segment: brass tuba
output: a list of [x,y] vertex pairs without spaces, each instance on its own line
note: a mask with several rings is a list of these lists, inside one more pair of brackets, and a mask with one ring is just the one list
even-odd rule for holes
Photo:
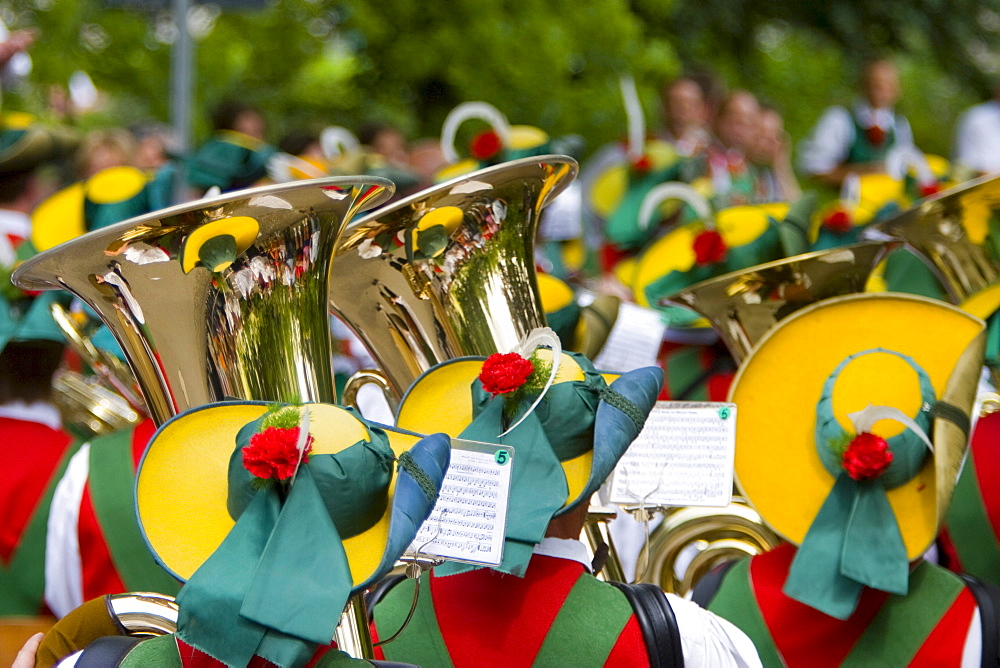
[[176,413],[228,397],[276,401],[335,401],[330,337],[326,307],[331,258],[346,222],[356,213],[376,206],[392,194],[392,182],[373,177],[324,179],[241,191],[164,209],[86,234],[33,257],[16,270],[12,279],[24,289],[65,289],[77,295],[101,316],[121,346],[155,422],[160,424]]
[[[799,309],[824,299],[863,291],[874,269],[900,243],[881,241],[862,243],[794,256],[702,281],[662,300],[661,304],[676,304],[689,307],[708,318],[737,362],[742,361],[762,336],[781,320]],[[688,507],[665,509],[665,520],[651,534],[639,557],[637,580],[656,583],[667,591],[683,594],[690,592],[696,582],[718,564],[744,556],[762,553],[778,545],[779,537],[764,525],[756,511],[736,495],[731,504],[723,509]]]
[[[398,400],[420,373],[445,360],[467,355],[484,355],[511,350],[525,334],[546,324],[535,277],[534,238],[540,211],[574,179],[579,165],[566,156],[540,156],[508,162],[454,179],[399,201],[352,223],[344,234],[333,261],[333,276],[330,292],[330,310],[358,335],[380,366],[380,371],[364,371],[364,382],[379,382],[391,400]],[[352,379],[345,391],[345,401],[356,393],[359,381]]]
[[[284,402],[336,402],[327,306],[331,261],[340,236],[351,216],[383,203],[395,190],[391,182],[374,176],[320,179],[245,190],[164,209],[86,234],[35,256],[15,270],[13,281],[24,289],[67,289],[98,312],[124,351],[152,417],[159,424],[185,410],[229,397]],[[338,632],[338,646],[355,656],[372,657],[371,643],[364,617],[363,600],[352,599]]]

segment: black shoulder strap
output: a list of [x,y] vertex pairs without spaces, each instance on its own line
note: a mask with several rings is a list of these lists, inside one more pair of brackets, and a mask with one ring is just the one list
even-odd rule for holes
[[643,635],[649,656],[651,668],[683,668],[684,662],[680,635],[675,616],[663,591],[655,585],[647,583],[628,584],[613,582],[612,584],[624,593],[632,607]]
[[1000,611],[1000,589],[973,576],[962,574],[961,578],[975,598],[980,611],[982,636],[981,667],[986,668],[994,668],[1000,666],[1000,619],[998,615]]
[[75,665],[78,668],[106,668],[118,665],[138,643],[142,641],[142,638],[129,636],[105,636],[92,641],[81,654]]

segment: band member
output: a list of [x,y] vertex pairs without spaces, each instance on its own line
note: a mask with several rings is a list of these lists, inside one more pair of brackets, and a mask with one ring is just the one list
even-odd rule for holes
[[790,543],[742,561],[725,572],[716,593],[706,580],[695,589],[695,600],[711,600],[709,608],[736,624],[752,638],[766,665],[980,665],[993,665],[997,658],[996,595],[979,582],[970,583],[921,557],[935,538],[952,495],[956,471],[967,449],[970,410],[973,406],[986,338],[983,322],[945,303],[901,295],[858,295],[824,301],[795,313],[773,329],[744,362],[729,397],[740,406],[735,470],[739,487],[769,526]]
[[912,132],[906,118],[894,110],[901,96],[898,70],[892,61],[882,59],[869,62],[864,66],[861,81],[861,98],[850,110],[841,106],[830,107],[823,114],[801,147],[798,167],[804,172],[835,188],[839,188],[848,174],[881,173],[885,171],[884,161],[889,149],[898,146],[914,146]]
[[[451,562],[437,568],[418,585],[409,580],[388,589],[374,608],[374,627],[378,638],[398,637],[379,648],[386,658],[428,665],[644,665],[666,654],[668,665],[758,665],[752,645],[735,628],[692,604],[658,591],[643,590],[651,607],[647,609],[631,589],[623,591],[592,577],[584,546],[578,540],[591,497],[640,430],[658,395],[662,374],[657,368],[643,368],[623,375],[609,385],[585,357],[562,353],[558,359],[541,349],[529,359],[514,353],[487,358],[459,358],[430,369],[413,384],[400,408],[397,423],[404,428],[442,430],[457,438],[512,444],[515,448],[503,559],[495,570]],[[554,372],[555,380],[532,411],[529,406]],[[406,623],[416,587],[419,591],[413,618]],[[560,362],[553,373],[553,358]]]
[[[180,609],[176,633],[143,641],[139,638],[94,640],[91,634],[108,615],[97,609],[95,617],[68,630],[57,625],[38,649],[38,665],[50,665],[75,647],[86,647],[82,656],[104,665],[140,666],[157,665],[303,665],[319,655],[332,666],[351,659],[329,648],[347,600],[385,576],[412,541],[436,500],[449,460],[448,439],[442,435],[420,438],[363,421],[352,411],[334,405],[269,406],[259,402],[232,401],[203,406],[171,419],[154,435],[138,473],[137,506],[142,529],[157,560],[186,584],[177,598]],[[104,654],[109,643],[118,649],[114,655]]]

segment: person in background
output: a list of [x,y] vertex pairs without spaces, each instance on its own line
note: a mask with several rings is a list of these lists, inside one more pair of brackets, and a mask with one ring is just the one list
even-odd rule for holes
[[120,128],[105,128],[92,131],[86,135],[77,153],[75,161],[75,170],[77,175],[82,181],[108,168],[132,164],[133,156],[136,149],[135,137],[127,130]]
[[969,177],[1000,171],[1000,82],[996,82],[991,99],[967,109],[959,118],[954,139],[953,160],[956,166],[966,170]]
[[755,149],[760,121],[760,106],[756,97],[747,90],[734,90],[725,100],[715,121],[715,132],[718,142],[708,148],[708,171],[713,185],[715,205],[719,207],[748,204],[754,200],[755,175],[747,155]]
[[785,130],[781,114],[774,107],[763,106],[760,113],[758,131],[749,152],[750,158],[756,169],[755,202],[794,201],[802,194],[794,173],[791,158],[791,143],[789,135]]
[[211,116],[215,135],[198,149],[190,159],[187,171],[188,180],[192,186],[205,190],[214,186],[225,192],[250,187],[267,175],[267,162],[278,150],[265,142],[266,123],[262,113],[253,106],[233,101],[227,101],[218,106]]
[[707,149],[712,139],[710,129],[710,111],[703,88],[691,77],[683,76],[669,82],[664,88],[662,94],[662,109],[664,121],[664,127],[660,134],[661,138],[673,145],[679,154],[686,157],[700,155]]
[[398,168],[409,168],[409,159],[405,136],[398,128],[390,124],[384,123],[371,122],[360,126],[358,133],[358,140],[364,146],[368,146],[374,152],[384,157],[391,166]]
[[825,111],[800,148],[799,167],[801,171],[834,188],[838,188],[849,173],[880,173],[884,171],[884,160],[889,150],[898,145],[914,145],[912,131],[906,118],[894,110],[902,94],[897,67],[890,60],[878,59],[869,62],[864,66],[860,83],[861,97],[850,110],[842,106],[830,107]]

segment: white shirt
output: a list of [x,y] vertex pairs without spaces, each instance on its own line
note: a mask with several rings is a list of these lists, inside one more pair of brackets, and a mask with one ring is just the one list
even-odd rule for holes
[[[685,664],[692,667],[699,666],[750,668],[760,667],[761,663],[753,643],[742,631],[730,622],[702,608],[696,604],[672,594],[665,593],[677,622]],[[591,567],[586,547],[578,540],[546,537],[532,550],[536,554],[579,562],[589,571]]]
[[[841,106],[833,106],[825,111],[809,135],[800,145],[798,165],[799,169],[810,175],[827,174],[845,161],[856,138],[854,118],[849,110]],[[914,145],[912,131],[906,119],[897,115],[890,109],[876,109],[862,103],[855,106],[854,113],[862,126],[878,125],[887,132],[892,128],[895,132],[895,145]]]
[[31,224],[30,217],[26,214],[12,210],[0,209],[0,265],[11,267],[16,258],[14,247],[9,237],[15,237],[21,239],[28,239],[31,234]]
[[1000,171],[1000,103],[992,100],[974,106],[965,111],[959,119],[956,131],[954,150],[954,161],[963,166],[976,172],[989,173]]

